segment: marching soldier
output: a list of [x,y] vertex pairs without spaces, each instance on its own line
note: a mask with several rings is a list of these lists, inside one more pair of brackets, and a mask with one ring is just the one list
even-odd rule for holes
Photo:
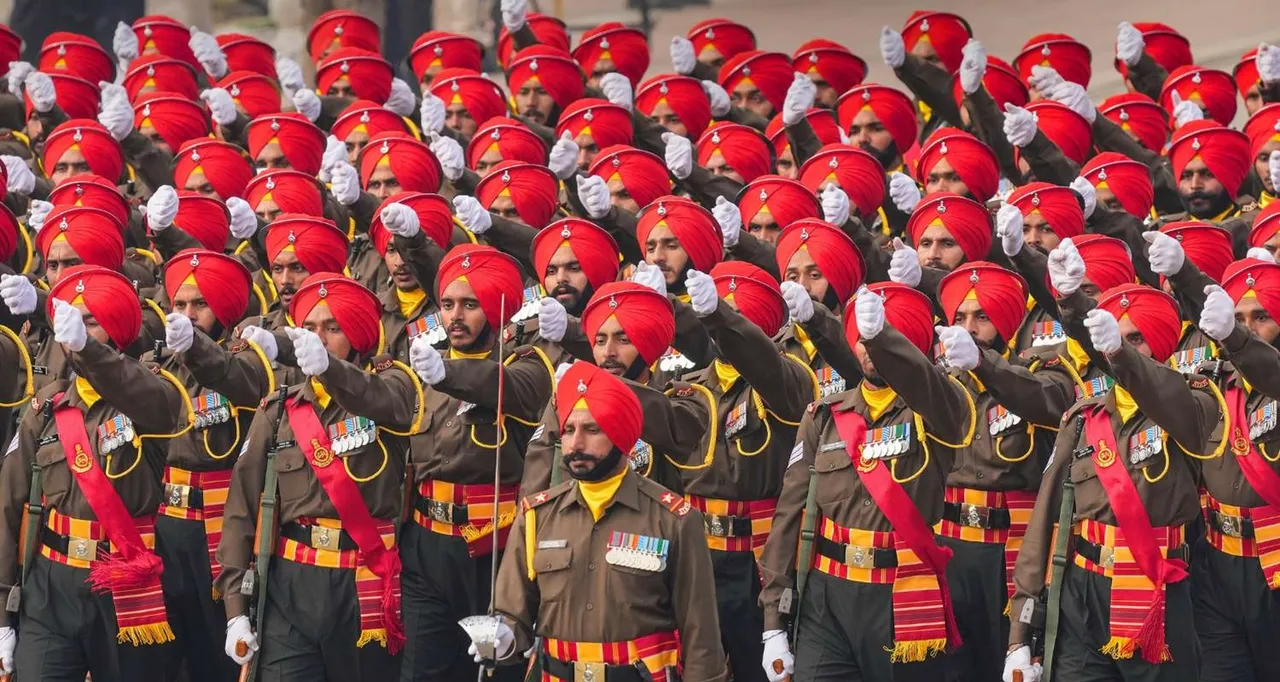
[[387,352],[399,362],[408,362],[411,342],[424,333],[434,344],[444,340],[445,333],[437,304],[421,283],[433,281],[440,262],[452,238],[453,226],[449,203],[437,194],[400,193],[385,200],[370,228],[369,235],[375,250],[383,259],[391,284],[379,293]]

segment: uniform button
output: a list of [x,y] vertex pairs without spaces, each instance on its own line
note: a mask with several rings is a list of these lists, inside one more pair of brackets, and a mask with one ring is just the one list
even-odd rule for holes
[[1233,489],[1238,490],[1240,489],[1240,482],[1239,484],[1238,482],[1233,484]]
[[453,424],[453,420],[447,420],[445,424],[446,427],[451,427]]
[[978,472],[975,476],[979,479],[983,479],[984,478],[984,474],[982,472]]
[[588,569],[590,570],[594,570],[595,566],[595,564],[593,563],[589,563],[588,565]]
[[444,464],[448,464],[450,460],[448,458],[444,458],[443,461]]
[[982,437],[980,436],[982,435],[975,435],[974,438],[975,441],[980,441]]
[[585,608],[586,608],[587,611],[591,611],[593,610],[593,606],[591,603],[587,603]]
[[871,502],[871,500],[864,500],[863,503],[864,506],[870,506]]

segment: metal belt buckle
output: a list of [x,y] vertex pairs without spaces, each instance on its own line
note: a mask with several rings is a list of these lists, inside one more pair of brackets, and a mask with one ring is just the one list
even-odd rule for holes
[[960,516],[962,524],[966,526],[978,528],[987,528],[989,525],[989,520],[990,508],[982,506],[965,503],[960,503]]
[[845,546],[845,564],[851,567],[869,569],[874,568],[875,548],[849,544]]
[[704,517],[705,523],[705,529],[708,535],[720,538],[726,538],[731,535],[732,525],[725,516],[714,514],[709,514]]
[[166,505],[174,507],[189,508],[190,495],[192,489],[190,485],[167,483],[165,486],[164,499]]
[[574,682],[606,682],[606,664],[595,662],[574,662]]
[[311,536],[311,544],[313,548],[329,550],[337,548],[341,531],[337,529],[320,526],[311,526],[310,532]]
[[1236,516],[1226,515],[1218,512],[1219,522],[1219,529],[1223,535],[1235,538],[1242,538],[1243,534],[1243,518]]
[[1115,548],[1103,545],[1099,545],[1099,556],[1098,565],[1104,568],[1113,568],[1115,563]]
[[453,525],[452,504],[434,499],[428,499],[427,504],[428,514],[431,519],[437,522]]
[[86,538],[68,537],[68,554],[70,558],[85,561],[92,561],[96,559],[97,555],[98,541]]

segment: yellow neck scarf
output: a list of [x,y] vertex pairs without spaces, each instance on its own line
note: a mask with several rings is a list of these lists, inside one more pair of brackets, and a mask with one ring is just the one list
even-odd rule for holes
[[795,339],[802,345],[810,362],[815,358],[817,351],[809,336],[799,324],[795,324],[793,327]]
[[1138,407],[1130,394],[1125,389],[1117,384],[1114,389],[1116,405],[1121,417],[1122,424],[1127,422],[1138,412]]
[[488,359],[491,351],[469,352],[461,351],[450,347],[449,359]]
[[319,403],[322,409],[327,408],[331,400],[331,397],[321,383],[314,378],[310,379],[310,384],[316,397],[316,402]]
[[85,404],[88,409],[98,402],[101,398],[100,394],[83,377],[77,376],[75,381],[75,385],[77,392],[81,399]]
[[402,318],[409,318],[412,314],[422,303],[426,297],[426,293],[424,289],[419,288],[407,292],[399,289],[395,292]]
[[861,392],[864,399],[868,405],[871,419],[876,420],[891,406],[897,396],[896,392],[890,387],[878,388],[874,387],[864,380],[861,385]]
[[1259,208],[1264,208],[1272,202],[1276,200],[1275,196],[1265,191],[1264,190],[1258,200],[1258,204]]
[[1079,343],[1074,339],[1069,338],[1067,342],[1066,349],[1070,360],[1074,368],[1078,374],[1083,374],[1089,364],[1090,360],[1087,353]]
[[597,482],[578,481],[579,490],[593,516],[593,520],[598,522],[607,508],[611,503],[624,477],[628,472],[629,467],[623,467],[621,471],[612,477]]
[[726,393],[740,377],[739,372],[731,365],[715,360],[713,364],[719,387],[721,393]]

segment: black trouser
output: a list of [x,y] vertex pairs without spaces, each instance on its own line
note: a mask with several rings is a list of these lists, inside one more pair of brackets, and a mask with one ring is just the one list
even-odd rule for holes
[[797,641],[795,645],[795,671],[792,679],[797,682],[936,682],[947,678],[953,666],[951,654],[940,654],[917,663],[890,663],[894,640],[891,584],[865,584],[835,578],[811,569],[800,612]]
[[400,660],[376,641],[357,648],[361,626],[354,570],[317,567],[273,557],[268,580],[268,595],[262,630],[258,633],[260,665],[257,678],[261,682],[384,682],[397,677]]
[[177,639],[170,652],[169,679],[177,679],[185,667],[186,678],[192,682],[217,682],[237,679],[239,668],[224,652],[227,617],[222,602],[213,600],[209,558],[203,521],[179,519],[158,515],[155,523],[156,553],[162,558],[164,569],[161,580],[169,615],[169,621]]
[[127,643],[118,643],[115,610],[111,595],[94,593],[86,582],[89,570],[69,567],[38,555],[23,588],[20,609],[19,636],[15,658],[16,677],[23,682],[84,682],[86,673],[90,673],[94,682],[160,682],[165,679],[164,659],[171,644],[137,646]]
[[1111,580],[1070,563],[1066,568],[1057,640],[1054,679],[1073,682],[1189,682],[1197,680],[1200,654],[1192,610],[1190,579],[1166,586],[1165,639],[1174,660],[1157,665],[1145,662],[1139,649],[1132,658],[1119,660],[1099,652],[1109,641]]
[[[467,616],[487,613],[490,596],[490,573],[492,561],[502,559],[488,554],[473,558],[468,553],[465,539],[433,533],[412,522],[404,524],[400,539],[404,624],[407,639],[400,676],[401,682],[475,682],[479,668],[467,651],[472,641],[457,623]],[[488,682],[514,682],[523,679],[523,669],[518,666],[499,666]]]
[[1266,581],[1257,557],[1236,557],[1223,553],[1202,540],[1195,548],[1191,578],[1196,629],[1203,652],[1199,678],[1204,682],[1268,682],[1280,679],[1280,591],[1272,590]]
[[947,567],[947,577],[955,618],[964,644],[955,652],[952,665],[954,669],[952,679],[965,682],[987,682],[1000,679],[1008,642],[1010,622],[1004,612],[1008,602],[1004,544],[971,542],[938,536],[938,543],[953,550],[953,556]]
[[731,663],[735,682],[763,682],[767,679],[760,664],[763,658],[763,614],[758,604],[761,582],[753,552],[712,551],[711,553],[722,642]]

